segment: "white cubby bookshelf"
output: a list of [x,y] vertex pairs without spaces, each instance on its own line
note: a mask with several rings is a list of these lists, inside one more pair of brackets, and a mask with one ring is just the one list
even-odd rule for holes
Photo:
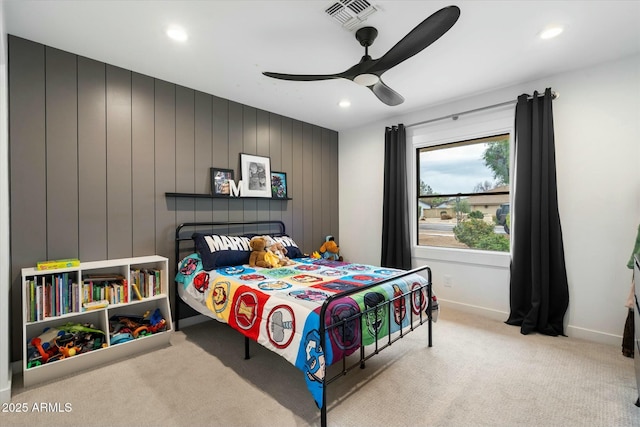
[[[168,344],[173,327],[169,299],[169,278],[168,259],[161,256],[148,256],[85,262],[80,262],[79,266],[49,270],[39,270],[35,268],[22,268],[23,334],[23,381],[25,387],[74,374],[78,372],[102,366],[107,363],[135,354],[149,351]],[[47,328],[59,329],[68,323],[88,324],[104,332],[102,347],[38,365],[29,354],[29,344],[33,338],[40,337]],[[115,344],[111,343],[109,320],[114,316],[142,316],[146,313],[154,313],[158,309],[166,323],[163,330],[128,341]],[[30,304],[36,294],[36,284],[51,282],[55,287],[56,277],[60,279],[56,310],[49,307],[48,313]],[[89,294],[82,291],[81,283],[89,284],[94,281],[104,283],[103,278],[115,277],[107,294],[96,290],[92,298],[108,298],[108,304],[87,310],[82,306]],[[149,285],[141,290],[142,298],[138,299],[132,285],[140,280],[136,271],[158,271],[156,286]],[[49,292],[49,301],[53,300]]]

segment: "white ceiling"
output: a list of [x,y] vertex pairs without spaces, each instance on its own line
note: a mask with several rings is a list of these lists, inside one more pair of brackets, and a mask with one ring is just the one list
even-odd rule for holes
[[[359,26],[375,26],[380,34],[368,53],[374,58],[380,57],[420,22],[442,7],[454,4],[461,8],[461,17],[451,30],[429,47],[382,75],[386,84],[404,96],[406,102],[396,107],[385,106],[368,89],[343,79],[312,82],[281,81],[262,76],[262,71],[298,74],[328,74],[341,72],[358,62],[364,53],[354,34],[324,12],[333,0],[243,1],[112,1],[4,0],[4,18],[8,33],[241,103],[339,131],[460,98],[635,54],[640,52],[640,1],[479,1],[475,0],[425,1],[370,1],[378,10]],[[179,43],[166,38],[164,31],[171,24],[181,25],[190,34],[187,42]],[[562,24],[566,30],[558,38],[542,41],[537,34],[549,24]],[[342,110],[337,104],[342,99],[350,99],[352,106]]]

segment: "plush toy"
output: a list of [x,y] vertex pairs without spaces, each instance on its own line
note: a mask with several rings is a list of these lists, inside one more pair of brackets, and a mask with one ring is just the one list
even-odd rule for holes
[[339,251],[339,247],[335,241],[333,236],[329,235],[330,236],[326,236],[326,239],[322,246],[321,246],[319,251],[322,256],[322,258],[332,260],[341,261],[344,259],[340,256]]
[[259,267],[272,268],[271,264],[265,259],[267,253],[266,248],[267,247],[265,238],[261,236],[255,236],[250,241],[250,246],[252,250],[249,260],[249,265],[252,267]]
[[278,257],[279,265],[281,266],[285,266],[289,265],[294,264],[286,255],[288,251],[282,243],[278,242],[275,242],[267,249]]
[[277,255],[267,248],[266,252],[265,253],[264,260],[269,264],[269,268],[277,268],[281,266],[280,261],[280,260]]
[[280,259],[274,251],[274,247],[276,242],[272,237],[268,235],[261,236],[265,242],[265,250],[266,252],[265,257],[265,261],[269,264],[270,268],[277,268],[281,266]]

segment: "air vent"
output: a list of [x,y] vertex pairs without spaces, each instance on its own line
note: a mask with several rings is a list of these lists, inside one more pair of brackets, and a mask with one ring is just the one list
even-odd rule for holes
[[359,26],[369,16],[377,10],[377,9],[366,0],[338,0],[324,11],[337,21],[345,28],[349,30],[352,30]]

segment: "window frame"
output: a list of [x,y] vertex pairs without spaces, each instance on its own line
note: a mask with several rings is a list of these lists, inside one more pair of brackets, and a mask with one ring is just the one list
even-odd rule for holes
[[470,114],[456,116],[407,128],[407,153],[408,175],[409,212],[411,224],[411,235],[412,257],[420,259],[501,267],[508,267],[510,260],[511,253],[484,250],[451,248],[418,245],[418,221],[417,217],[418,201],[418,184],[419,180],[418,167],[419,161],[417,152],[421,148],[443,146],[464,141],[482,138],[493,135],[509,134],[510,146],[510,198],[512,203],[515,185],[514,178],[514,127],[515,111],[513,104]]

